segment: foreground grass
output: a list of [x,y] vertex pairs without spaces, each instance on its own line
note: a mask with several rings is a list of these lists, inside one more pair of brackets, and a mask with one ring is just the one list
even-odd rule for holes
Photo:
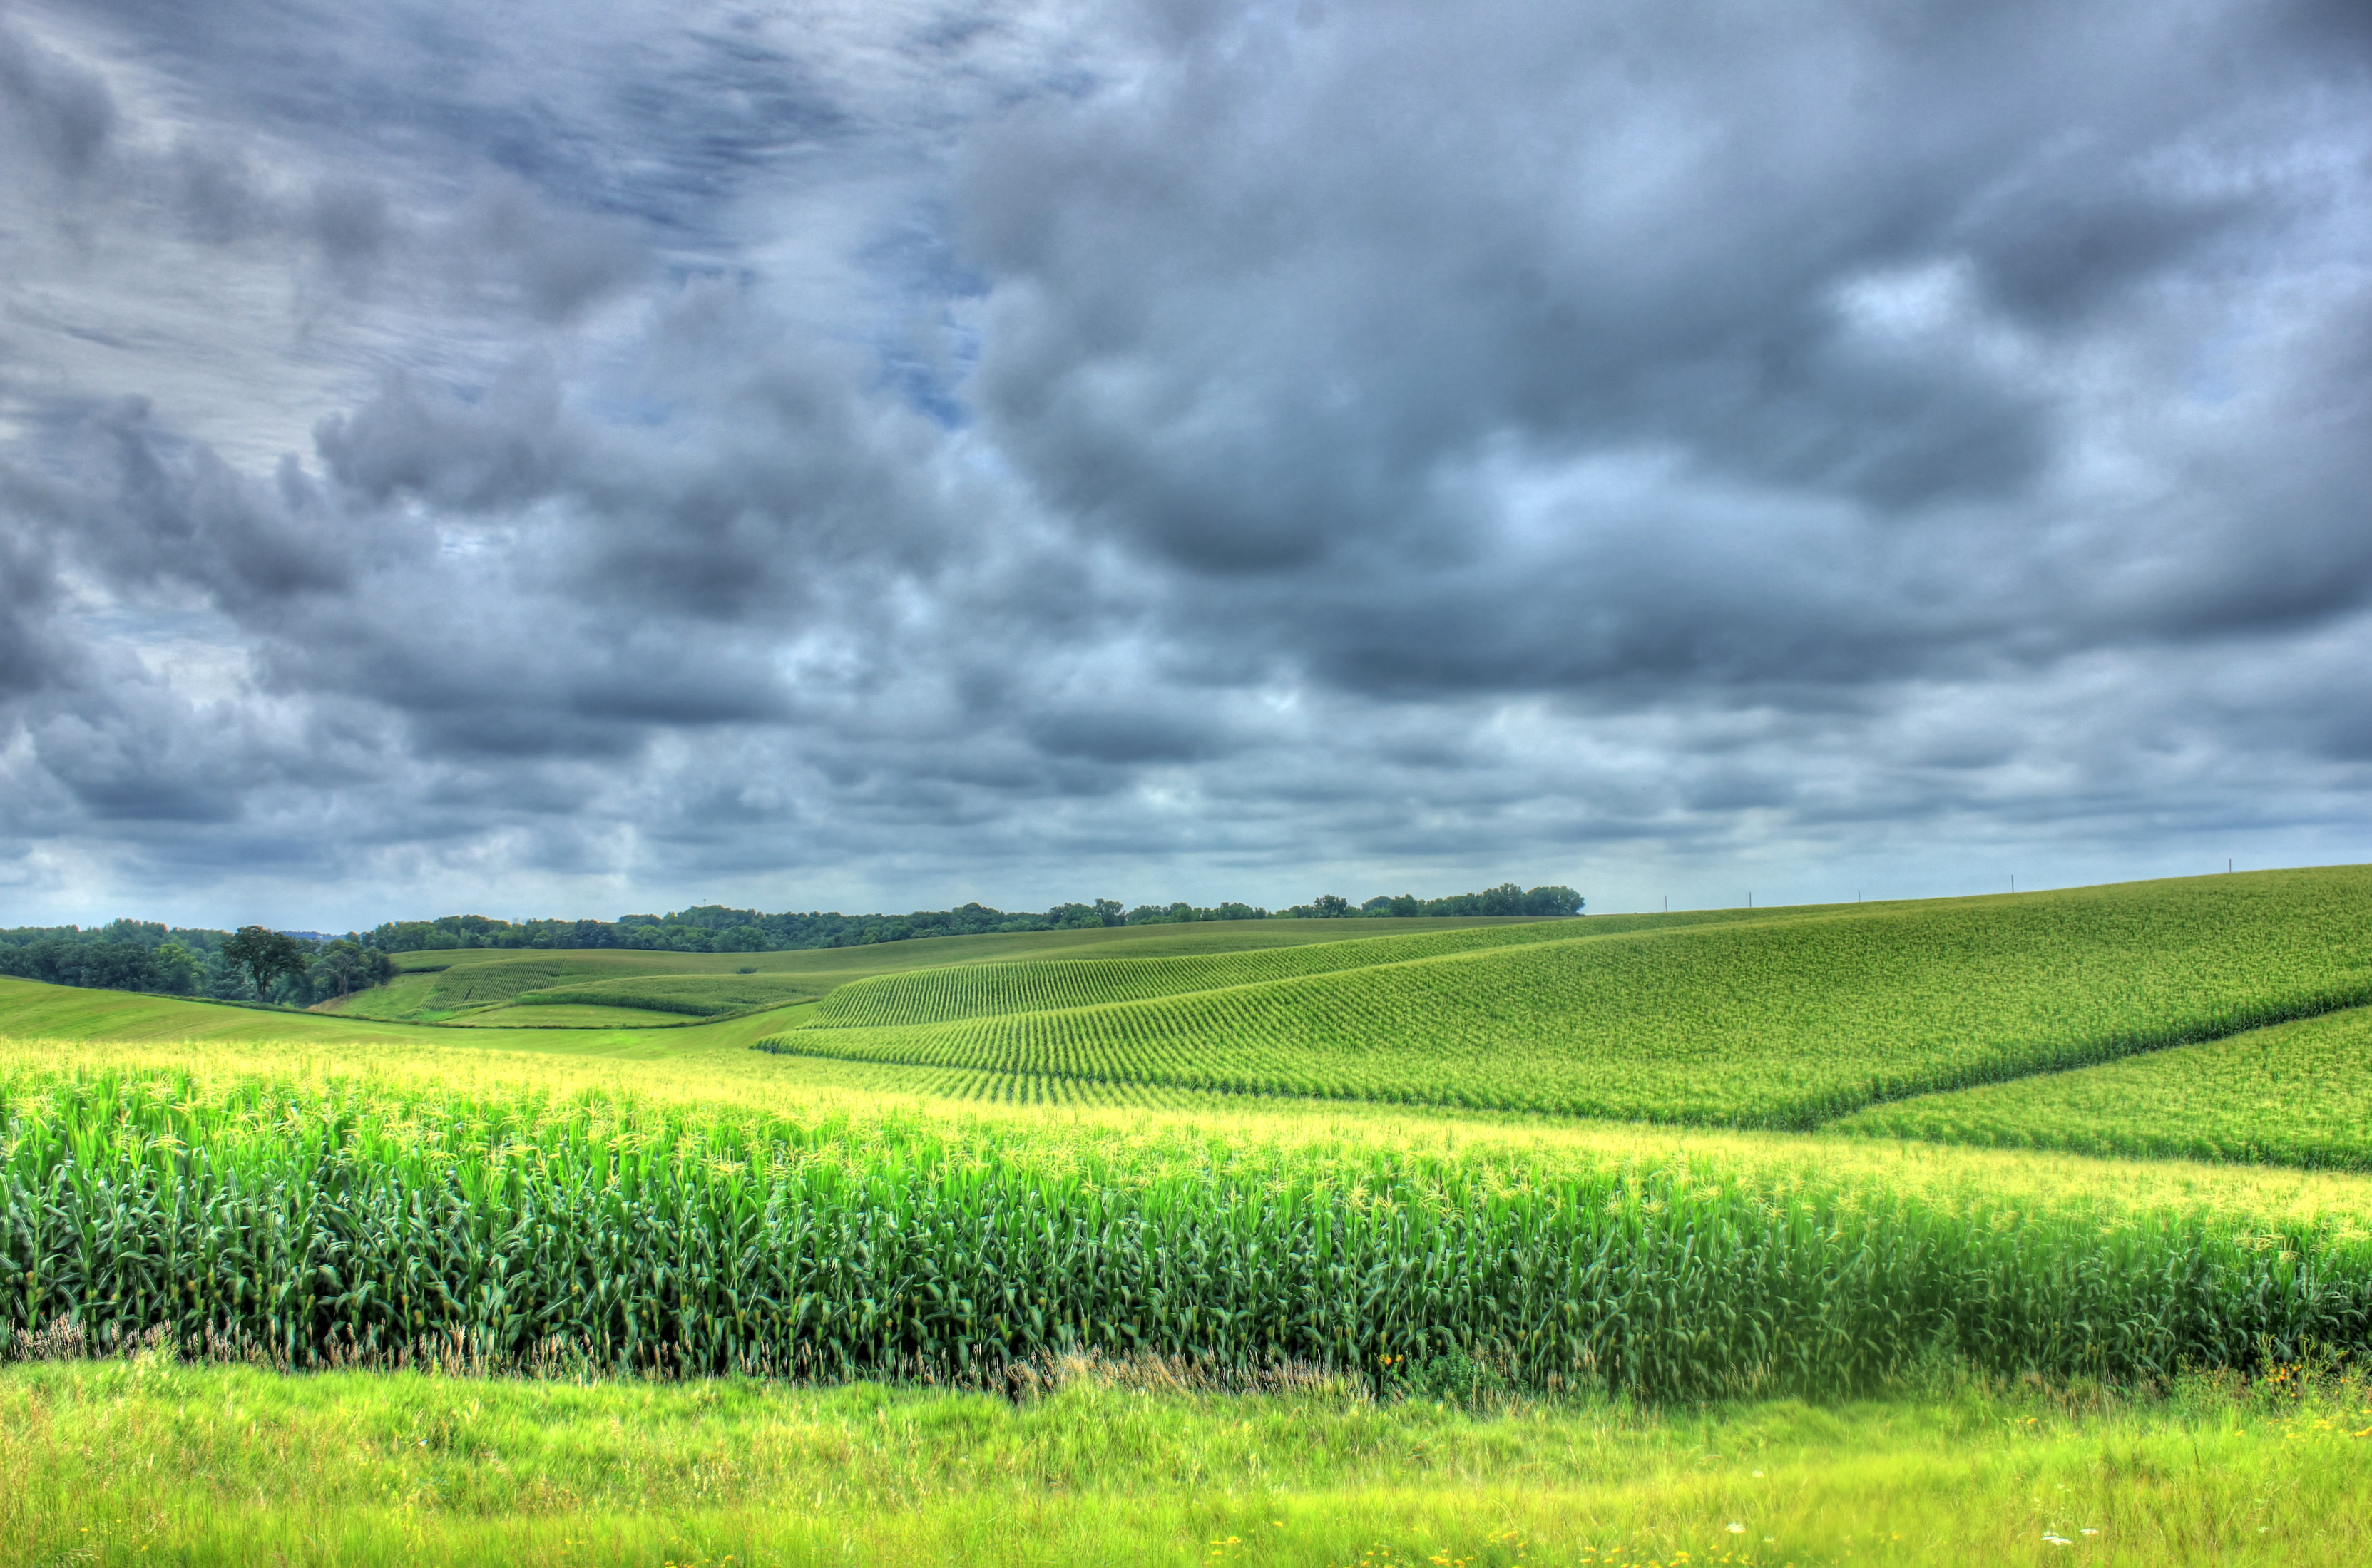
[[130,1362],[18,1365],[0,1370],[0,1562],[393,1563],[1362,1563],[1795,1562],[2329,1563],[2372,1557],[2372,1408],[2362,1387],[2190,1383],[2141,1401],[1965,1386],[1924,1397],[1822,1407],[1781,1401],[1661,1411],[1616,1404],[1516,1405],[1482,1413],[1423,1402],[1377,1404],[1331,1385],[1256,1396],[1199,1393],[1088,1376],[1017,1405],[979,1395],[865,1385],[821,1390],[739,1382],[564,1385],[402,1374],[278,1375],[243,1367],[188,1366],[153,1356]]

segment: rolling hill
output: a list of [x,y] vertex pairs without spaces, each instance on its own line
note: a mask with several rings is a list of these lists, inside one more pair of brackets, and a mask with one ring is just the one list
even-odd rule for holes
[[2041,894],[1831,910],[1609,932],[1590,922],[1448,953],[1401,943],[1361,944],[1356,967],[1329,967],[1323,952],[1294,960],[1309,972],[1265,977],[1247,959],[1192,965],[1114,958],[1065,976],[1035,965],[854,987],[767,1044],[777,1051],[937,1069],[1634,1119],[1803,1128],[1881,1100],[2077,1066],[2372,1001],[2372,870],[2342,868],[2128,885]]
[[[494,1023],[483,1011],[492,1008],[549,1008],[558,990],[569,992],[565,1005],[618,1007],[618,1024],[679,1025],[695,1004],[719,1011],[812,1000],[850,983],[887,974],[1011,961],[1062,962],[1122,954],[1141,958],[1187,958],[1329,944],[1381,931],[1393,935],[1532,927],[1543,923],[1530,920],[1438,918],[1388,921],[1288,920],[1197,923],[922,939],[845,947],[756,953],[690,954],[617,949],[458,949],[395,954],[400,974],[391,984],[357,993],[319,1009],[390,1021]],[[626,999],[637,983],[664,978],[664,989],[639,993],[645,1002],[665,994],[678,1005],[653,1008]]]
[[1849,1117],[1839,1131],[1916,1138],[2344,1165],[2363,1160],[2364,1037],[2345,1019],[2243,1033],[2372,1002],[2372,868],[2339,867],[1965,900],[1541,922],[1270,922],[1062,932],[762,955],[484,951],[412,956],[415,970],[332,1012],[293,1013],[0,981],[0,1033],[18,1039],[434,1041],[549,1054],[680,1058],[760,1045],[785,1083],[858,1082],[942,1096],[1063,1105],[1147,1105],[1245,1094],[1676,1122],[1802,1129]]

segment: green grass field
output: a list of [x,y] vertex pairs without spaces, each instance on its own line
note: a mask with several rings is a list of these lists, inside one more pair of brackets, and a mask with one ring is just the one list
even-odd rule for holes
[[[1169,958],[1263,950],[1333,942],[1381,927],[1397,935],[1522,926],[1536,923],[1489,919],[1415,919],[1385,923],[1298,920],[1208,923],[928,939],[842,948],[749,954],[683,954],[627,950],[462,949],[395,954],[400,975],[392,983],[320,1005],[320,1011],[381,1021],[530,1026],[534,1021],[490,1016],[493,1010],[563,1005],[638,1006],[613,999],[612,993],[639,991],[646,1002],[664,995],[669,1005],[638,1009],[703,1016],[812,1000],[851,982],[910,970],[997,963],[1019,958],[1043,962],[1113,955]],[[1721,919],[1719,912],[1671,919]]]
[[154,1358],[0,1367],[0,1561],[27,1563],[249,1562],[301,1565],[595,1563],[740,1565],[1015,1563],[1342,1568],[1922,1564],[2324,1564],[2372,1554],[2372,1402],[2359,1385],[2308,1388],[2200,1379],[2143,1400],[1956,1386],[1882,1401],[1809,1406],[1790,1400],[1667,1411],[1600,1402],[1503,1401],[1475,1411],[1426,1400],[1381,1402],[1322,1379],[1265,1395],[1183,1390],[1158,1367],[1059,1369],[1044,1393],[1020,1400],[878,1384],[821,1390],[748,1382],[577,1384],[346,1371],[295,1379],[243,1367],[183,1367]]
[[513,998],[513,1005],[575,1005],[632,1008],[694,1016],[712,1016],[817,1000],[819,990],[796,977],[753,973],[718,976],[659,976],[567,983],[520,993]]
[[1394,934],[1282,947],[1157,957],[1127,956],[1052,961],[983,963],[921,970],[855,981],[835,990],[815,1015],[815,1027],[839,1029],[891,1027],[1066,1010],[1240,987],[1320,974],[1336,975],[1402,963],[1573,939],[1583,928],[1575,923],[1560,921],[1420,935]]
[[682,973],[668,959],[622,955],[564,953],[464,961],[424,975],[400,977],[380,998],[366,993],[344,1008],[349,1014],[369,1006],[383,1016],[436,1022],[465,1020],[480,1025],[524,1022],[501,1016],[518,1009],[548,1009],[554,1006],[610,1007],[679,1016],[703,1016],[816,999],[826,988],[779,973],[737,972],[756,968],[746,963],[722,972]]
[[[761,1012],[694,1023],[686,1030],[684,1014],[651,1014],[646,1023],[669,1026],[662,1037],[624,1008],[600,1006],[571,1008],[558,1020],[541,1008],[507,1007],[459,1015],[443,1024],[378,1018],[354,1013],[257,1008],[153,995],[60,987],[0,976],[0,1039],[45,1041],[219,1041],[228,1046],[359,1042],[433,1046],[468,1040],[479,1048],[599,1055],[661,1053],[690,1049],[743,1048],[781,1029],[783,1014]],[[697,1029],[697,1040],[671,1039]]]
[[[1285,919],[1132,926],[933,938],[844,947],[754,953],[699,954],[620,949],[538,952],[492,948],[433,950],[392,955],[400,970],[436,973],[452,968],[532,958],[554,959],[579,967],[588,975],[653,972],[729,973],[751,967],[760,972],[802,975],[834,983],[878,974],[957,964],[1029,959],[1130,955],[1161,957],[1288,947],[1378,934],[1421,934],[1437,931],[1533,923],[1517,919],[1446,918],[1366,922]],[[1610,917],[1617,921],[1666,920],[1677,922],[1728,918],[1734,912],[1708,912],[1700,914]]]
[[[0,1561],[254,1560],[652,1562],[1034,1561],[1356,1562],[2323,1562],[2361,1556],[2372,1408],[2349,1368],[2372,1348],[2371,1090],[2372,870],[2336,868],[1994,899],[1551,923],[1271,923],[1052,934],[776,955],[448,953],[331,1013],[245,1008],[0,981]],[[1738,1490],[1749,1451],[1787,1489]]]

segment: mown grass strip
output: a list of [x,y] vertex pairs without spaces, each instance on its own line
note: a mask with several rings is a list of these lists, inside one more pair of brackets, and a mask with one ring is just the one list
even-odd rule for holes
[[2187,1379],[2159,1398],[1953,1386],[1841,1406],[1760,1403],[1665,1411],[1622,1403],[1371,1401],[1341,1386],[1231,1396],[1181,1386],[1159,1366],[1094,1372],[1018,1403],[957,1391],[869,1385],[823,1389],[743,1381],[593,1383],[334,1372],[302,1377],[144,1358],[0,1367],[0,1539],[11,1562],[343,1564],[700,1563],[925,1565],[1118,1563],[1239,1568],[1480,1568],[1849,1563],[2330,1564],[2372,1557],[2372,1408],[2362,1384]]
[[618,1007],[677,1013],[696,1016],[715,1016],[815,999],[817,991],[796,981],[762,974],[713,976],[668,976],[615,980],[518,992],[511,1005],[527,1006],[564,1005]]

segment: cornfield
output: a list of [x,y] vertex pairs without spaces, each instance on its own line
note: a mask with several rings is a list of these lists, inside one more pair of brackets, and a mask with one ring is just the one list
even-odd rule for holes
[[1185,980],[1250,974],[1255,963],[1326,961],[1326,948],[1192,960],[1116,960],[929,972],[850,985],[820,1006],[815,1024],[777,1034],[767,1048],[795,1054],[1013,1076],[1750,1126],[1806,1128],[1879,1101],[2074,1067],[2372,1001],[2372,875],[2355,869],[2242,877],[1589,936],[1564,923],[1484,933],[1497,941],[1465,951],[1185,990]]
[[926,970],[854,981],[833,992],[817,1011],[818,1027],[838,1028],[893,1027],[1020,1013],[1057,1010],[1222,989],[1308,975],[1337,973],[1427,958],[1599,935],[1586,922],[1559,921],[1200,955],[972,964]]
[[2233,1160],[2330,1168],[2372,1168],[2372,1009],[2360,1008],[2077,1071],[1877,1106],[1831,1125],[1833,1131],[2008,1147],[2055,1148],[2107,1156]]
[[157,1330],[186,1346],[306,1365],[345,1360],[397,1364],[460,1344],[496,1364],[560,1353],[618,1373],[764,1372],[831,1379],[887,1373],[990,1383],[1046,1354],[1162,1355],[1222,1374],[1310,1365],[1390,1383],[1407,1367],[1454,1353],[1529,1387],[1601,1387],[1659,1398],[1862,1389],[1939,1353],[1990,1370],[2127,1379],[2364,1348],[2372,1333],[2372,1241],[2327,1219],[2238,1227],[2181,1208],[1922,1194],[1909,1188],[1758,1179],[1709,1161],[1638,1165],[1391,1147],[1253,1145],[1210,1137],[1076,1143],[994,1125],[699,1110],[587,1091],[564,1100],[251,1078],[221,1084],[110,1071],[26,1074],[0,1086],[0,1323],[13,1338],[68,1324],[95,1345]]

